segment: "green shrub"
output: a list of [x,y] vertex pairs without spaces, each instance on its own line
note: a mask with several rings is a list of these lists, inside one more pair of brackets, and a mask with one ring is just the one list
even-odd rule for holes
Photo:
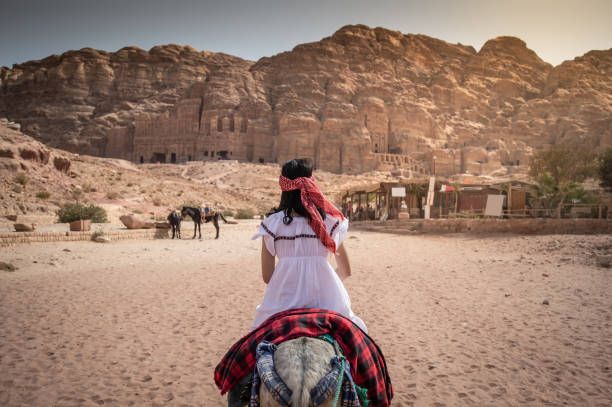
[[16,193],[21,193],[22,191],[22,187],[19,185],[15,185],[14,187],[13,185],[12,191]]
[[38,198],[44,200],[48,199],[51,195],[48,191],[44,190],[40,191],[36,194],[37,199]]
[[235,217],[237,219],[252,219],[255,215],[255,211],[251,209],[247,208],[248,209],[238,209],[236,214]]
[[29,180],[28,176],[24,173],[20,173],[15,176],[14,181],[19,184],[23,186],[25,186],[29,181]]
[[223,216],[235,217],[234,216],[234,212],[230,210],[223,210],[222,212]]
[[77,203],[72,204],[70,203],[62,206],[57,212],[60,223],[67,223],[79,220],[85,220],[89,219],[94,223],[103,223],[107,222],[107,216],[106,211],[102,208],[97,206],[91,205],[88,206]]

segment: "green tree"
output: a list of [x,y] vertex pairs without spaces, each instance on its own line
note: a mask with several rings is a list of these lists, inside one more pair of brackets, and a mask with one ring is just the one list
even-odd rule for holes
[[529,173],[537,182],[534,192],[537,203],[545,208],[557,208],[557,218],[560,218],[563,205],[569,200],[580,200],[587,197],[579,184],[583,182],[588,178],[595,176],[597,169],[596,155],[593,150],[581,147],[562,144],[555,146],[548,150],[538,152],[531,158]]
[[612,148],[608,148],[599,156],[599,164],[598,173],[600,181],[600,186],[607,190],[612,192]]

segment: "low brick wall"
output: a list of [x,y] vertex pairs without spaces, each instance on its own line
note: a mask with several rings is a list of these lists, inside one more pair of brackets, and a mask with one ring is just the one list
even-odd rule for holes
[[352,226],[361,230],[395,233],[456,233],[501,234],[505,233],[514,234],[608,234],[612,233],[612,220],[604,219],[544,219],[524,218],[522,219],[429,219],[400,220],[381,222],[372,221],[364,222],[353,222]]
[[[91,235],[96,232],[91,231],[83,232],[22,232],[0,233],[0,246],[8,246],[14,244],[40,242],[79,241],[86,241],[91,240]],[[163,239],[169,237],[168,229],[127,229],[123,230],[106,231],[101,235],[112,241],[128,239]]]

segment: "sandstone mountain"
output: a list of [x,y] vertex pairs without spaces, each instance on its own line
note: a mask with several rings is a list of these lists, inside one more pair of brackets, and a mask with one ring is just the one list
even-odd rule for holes
[[50,145],[77,152],[144,162],[177,162],[224,159],[257,162],[280,162],[294,156],[313,156],[319,169],[352,173],[399,167],[414,173],[505,175],[524,172],[531,152],[561,142],[586,144],[596,148],[612,146],[612,50],[593,51],[555,67],[542,61],[522,40],[505,36],[490,40],[478,51],[469,46],[448,43],[432,38],[359,25],[347,26],[321,41],[297,46],[292,50],[253,63],[239,58],[172,45],[156,47],[147,52],[133,47],[110,53],[86,49],[0,69],[0,115],[22,124],[24,132]]
[[251,64],[239,58],[204,51],[199,52],[192,48],[171,45],[156,47],[147,52],[135,47],[126,47],[113,54],[87,48],[13,66],[12,70],[0,67],[0,117],[5,116],[20,123],[24,132],[52,146],[76,152],[104,155],[108,130],[117,126],[129,126],[138,115],[149,114],[153,115],[170,110],[192,84],[204,81],[214,72],[226,68],[244,70]]

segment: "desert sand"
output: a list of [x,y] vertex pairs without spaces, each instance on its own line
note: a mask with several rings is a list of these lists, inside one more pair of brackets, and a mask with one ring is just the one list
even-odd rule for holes
[[[593,260],[600,251],[610,251],[611,236],[517,236],[433,235],[411,236],[349,231],[346,242],[354,272],[346,282],[355,313],[365,320],[373,337],[385,354],[395,393],[392,406],[508,406],[527,405],[612,406],[612,269],[601,267]],[[41,243],[0,248],[0,259],[17,267],[15,272],[0,271],[0,406],[62,406],[113,405],[226,406],[213,381],[213,370],[227,349],[249,329],[255,307],[262,298],[265,287],[259,271],[260,242],[250,240],[258,222],[254,220],[221,226],[220,240],[214,240],[213,228],[205,224],[203,240],[191,240],[191,223],[184,224],[184,240],[137,240],[108,243],[78,242]]]

